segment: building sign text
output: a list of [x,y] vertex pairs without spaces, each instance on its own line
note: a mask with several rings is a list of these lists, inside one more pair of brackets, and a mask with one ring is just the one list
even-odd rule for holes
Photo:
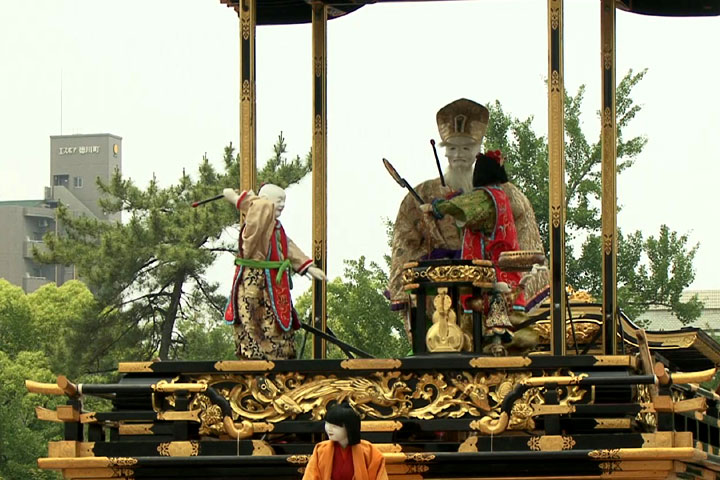
[[100,146],[75,146],[73,147],[58,147],[58,155],[66,155],[78,153],[81,154],[100,153]]

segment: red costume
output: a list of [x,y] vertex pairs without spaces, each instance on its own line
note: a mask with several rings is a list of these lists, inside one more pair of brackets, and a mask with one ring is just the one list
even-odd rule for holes
[[300,327],[290,294],[290,269],[303,275],[313,263],[287,236],[280,222],[276,219],[274,203],[266,198],[244,191],[236,202],[237,209],[246,214],[241,231],[230,302],[225,313],[225,320],[234,326],[237,354],[239,358],[269,360],[295,358],[293,330]]
[[[466,259],[483,259],[492,261],[495,266],[501,253],[507,251],[516,251],[520,249],[513,215],[508,197],[503,189],[497,185],[488,185],[488,186],[475,188],[487,192],[494,202],[496,215],[496,220],[492,235],[488,236],[480,231],[473,231],[466,227],[464,231],[461,258]],[[495,267],[497,282],[505,282],[512,290],[516,290],[522,277],[521,272],[504,271]],[[525,301],[522,291],[515,300],[515,307],[524,309]]]

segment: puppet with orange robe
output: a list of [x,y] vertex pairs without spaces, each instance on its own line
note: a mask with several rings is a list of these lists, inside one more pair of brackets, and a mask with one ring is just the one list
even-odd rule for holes
[[383,454],[372,443],[360,439],[360,417],[348,404],[341,404],[329,409],[325,418],[325,429],[329,439],[317,444],[306,467],[303,480],[388,480]]

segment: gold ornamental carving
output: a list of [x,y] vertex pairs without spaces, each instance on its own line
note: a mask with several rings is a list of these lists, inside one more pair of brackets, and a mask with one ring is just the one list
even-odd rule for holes
[[96,412],[89,412],[87,413],[80,414],[79,419],[81,423],[97,423]]
[[322,118],[321,114],[316,114],[314,120],[314,135],[321,135],[323,131]]
[[109,461],[111,466],[124,467],[133,466],[138,463],[138,459],[130,457],[109,457]]
[[403,424],[398,421],[369,421],[361,423],[361,432],[387,432],[398,431],[402,428]]
[[603,112],[603,128],[612,128],[613,118],[611,109],[608,107],[606,107]]
[[[328,403],[349,401],[361,414],[380,419],[396,418],[410,409],[411,401],[408,395],[411,391],[400,378],[400,372],[375,373],[369,376],[345,378],[339,379],[334,376],[308,376],[295,372],[290,372],[271,376],[229,375],[215,381],[231,382],[235,384],[225,396],[229,401],[233,412],[240,418],[256,422],[269,422],[273,423],[288,419],[294,419],[300,414],[310,414],[311,420],[320,420],[324,417]],[[382,414],[373,405],[390,408],[389,412]]]
[[201,422],[199,417],[200,411],[198,410],[191,410],[187,411],[157,411],[156,415],[158,420],[167,421],[186,421]]
[[154,424],[150,423],[148,424],[121,424],[118,426],[119,434],[122,435],[152,435],[153,433],[152,429]]
[[[636,415],[635,419],[653,428],[653,429],[657,427],[657,413],[652,409],[643,409]],[[636,385],[636,395],[635,402],[641,404],[650,405],[652,402],[651,388],[647,385]]]
[[421,463],[425,463],[430,462],[436,458],[436,455],[428,453],[410,453],[406,455],[406,461],[410,462]]
[[602,50],[603,62],[603,66],[605,70],[610,70],[612,67],[612,55],[613,51],[612,47],[608,44],[604,44]]
[[576,290],[569,286],[566,289],[569,295],[570,302],[585,303],[596,303],[596,299],[586,290]]
[[248,16],[243,16],[241,19],[241,31],[243,40],[247,41],[250,37],[251,25],[250,17]]
[[308,463],[311,456],[307,455],[291,455],[287,457],[286,461],[293,464],[297,464],[304,465]]
[[375,444],[379,451],[385,453],[402,453],[402,446],[398,444]]
[[275,454],[274,450],[266,441],[262,440],[252,440],[253,450],[251,456],[267,456]]
[[529,357],[514,356],[510,357],[476,357],[471,359],[469,363],[472,368],[519,368],[526,367],[532,364],[532,361]]
[[526,442],[531,451],[560,451],[573,449],[576,444],[575,440],[570,436],[548,435],[542,436],[533,436]]
[[273,424],[267,423],[253,423],[253,432],[258,433],[262,433],[271,432],[273,431],[275,427]]
[[622,471],[621,462],[619,461],[611,461],[609,462],[603,462],[599,463],[599,467],[603,473],[603,474],[608,475],[614,473],[612,472],[617,472]]
[[687,348],[691,346],[694,342],[696,338],[696,334],[687,334],[685,335],[666,335],[661,336],[662,346],[676,346],[680,348]]
[[[601,322],[593,320],[576,320],[572,320],[574,328],[574,336],[571,325],[566,326],[566,343],[569,347],[575,345],[576,338],[578,344],[586,344],[592,339],[601,328]],[[551,324],[548,320],[535,323],[532,327],[538,334],[540,343],[549,343]]]
[[322,57],[316,56],[313,58],[314,72],[315,77],[321,77],[322,75],[322,65],[323,67]]
[[112,478],[122,478],[132,480],[133,478],[134,472],[132,469],[128,469],[115,467],[111,467],[112,474]]
[[199,453],[199,441],[176,441],[174,442],[168,442],[160,443],[157,448],[158,453],[162,456],[179,457],[184,457],[197,456]]
[[322,261],[323,257],[323,244],[322,240],[317,240],[314,242],[314,246],[313,250],[314,252],[314,256],[313,258],[316,264],[317,264]]
[[241,101],[244,102],[250,102],[251,98],[251,85],[249,80],[245,80],[242,82],[241,93]]
[[220,406],[213,404],[209,397],[203,394],[199,394],[193,398],[189,408],[194,409],[199,409],[200,411],[199,417],[201,424],[199,431],[199,435],[208,435],[212,434],[217,435],[226,434],[223,422],[223,415]]
[[609,255],[612,253],[613,239],[613,234],[607,233],[609,234],[603,234],[603,251],[605,255]]
[[456,314],[452,308],[452,300],[447,293],[447,288],[439,288],[438,293],[433,300],[433,304],[435,308],[432,317],[433,324],[428,331],[426,337],[426,342],[428,351],[433,352],[457,352],[461,351],[464,341],[464,335],[462,330],[457,324]]
[[429,471],[429,466],[420,464],[410,464],[412,465],[407,465],[405,471],[408,474],[420,474]]
[[[203,375],[208,384],[224,384],[216,390],[228,400],[233,411],[233,418],[249,423],[269,425],[301,415],[311,420],[318,421],[324,418],[328,404],[338,401],[350,403],[364,420],[431,419],[478,417],[471,424],[472,429],[488,432],[487,425],[495,424],[505,414],[507,422],[505,428],[513,430],[533,430],[535,426],[534,417],[545,413],[541,377],[532,377],[530,372],[482,371],[475,373],[463,371],[448,375],[437,373],[414,374],[395,371],[375,372],[367,375],[339,378],[321,375],[307,376],[297,372],[259,375]],[[219,412],[204,394],[195,394],[189,406],[199,412],[202,434],[221,435],[225,432]],[[576,385],[562,387],[559,407],[565,412],[571,411],[573,403],[584,397],[586,391]],[[514,403],[509,416],[499,410],[504,398],[522,383],[527,383],[531,377],[536,380]],[[543,376],[562,375],[560,371]]]
[[617,430],[624,429],[630,429],[632,423],[630,418],[596,418],[595,420],[596,424],[595,429],[613,429]]
[[588,457],[599,460],[620,460],[620,449],[602,449],[600,450],[593,450],[588,453]]
[[559,28],[560,16],[560,11],[559,7],[551,7],[551,26],[553,30],[557,30]]
[[458,451],[460,453],[467,453],[478,452],[477,443],[478,439],[478,435],[471,435],[459,446]]
[[271,361],[261,360],[232,360],[228,361],[219,361],[214,364],[215,370],[220,371],[268,371],[275,368],[275,363]]
[[148,372],[152,373],[153,371],[152,366],[154,362],[151,361],[147,362],[120,362],[118,365],[118,372],[123,373]]
[[448,265],[444,266],[433,266],[425,268],[421,270],[407,269],[403,271],[403,284],[413,283],[421,279],[426,279],[432,282],[466,282],[476,284],[493,284],[496,280],[495,271],[491,266],[477,265]]
[[550,86],[551,92],[560,92],[560,80],[559,73],[557,70],[553,70],[551,76],[551,84]]
[[342,369],[359,370],[376,370],[397,369],[401,367],[402,363],[399,359],[348,359],[342,361],[340,365]]
[[557,228],[561,225],[560,224],[561,211],[559,206],[553,206],[551,207],[552,223],[553,227]]

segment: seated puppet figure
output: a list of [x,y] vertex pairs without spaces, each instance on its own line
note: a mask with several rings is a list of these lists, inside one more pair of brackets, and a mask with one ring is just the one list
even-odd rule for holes
[[229,187],[223,190],[224,197],[246,216],[241,228],[237,255],[235,261],[236,266],[230,300],[225,313],[225,320],[234,327],[237,358],[260,360],[288,359],[296,357],[293,334],[300,326],[290,295],[291,283],[289,269],[301,274],[308,274],[316,280],[326,281],[324,271],[312,265],[312,260],[303,253],[286,234],[282,225],[278,219],[285,205],[285,191],[274,184],[265,184],[257,195],[250,190],[239,194]]
[[[491,260],[495,266],[497,282],[489,299],[469,299],[470,307],[475,310],[482,310],[485,315],[485,325],[488,335],[492,336],[492,343],[489,349],[496,355],[504,352],[500,345],[511,341],[513,325],[508,315],[512,309],[524,312],[525,300],[521,283],[522,273],[514,271],[505,271],[497,267],[500,254],[507,251],[516,251],[520,249],[513,214],[508,197],[502,187],[508,180],[500,150],[478,154],[473,174],[473,192],[461,195],[449,200],[436,200],[432,203],[432,212],[438,219],[448,215],[454,217],[457,225],[463,228],[461,258]],[[427,205],[422,208],[427,212],[431,210]]]
[[360,439],[360,429],[361,423],[359,415],[347,404],[340,404],[328,409],[325,419],[325,429],[329,439],[316,445],[312,455],[306,467],[302,480],[388,480],[383,454],[371,443]]

